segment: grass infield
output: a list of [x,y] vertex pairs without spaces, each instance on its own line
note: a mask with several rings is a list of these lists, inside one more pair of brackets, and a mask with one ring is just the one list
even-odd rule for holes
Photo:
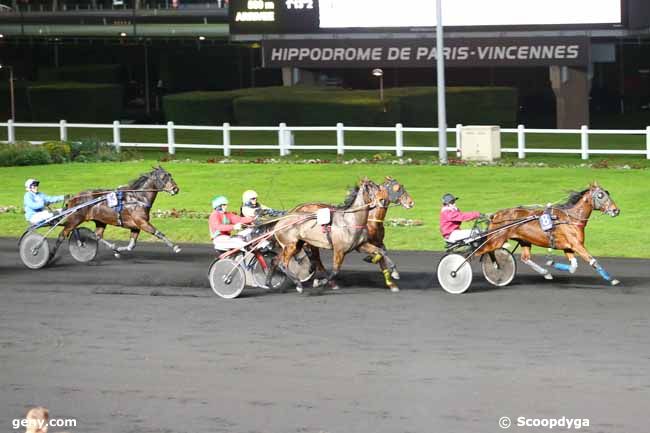
[[[229,197],[231,210],[238,211],[242,192],[247,189],[257,189],[262,203],[274,208],[287,208],[306,201],[342,202],[349,186],[365,175],[378,182],[388,175],[393,176],[403,184],[417,203],[414,209],[391,208],[387,219],[404,218],[422,220],[423,226],[387,227],[386,242],[389,249],[425,250],[441,250],[444,246],[438,230],[439,198],[447,191],[460,197],[458,204],[463,211],[477,210],[487,214],[506,207],[562,201],[570,190],[579,190],[595,179],[609,191],[623,213],[617,219],[594,212],[586,230],[586,246],[594,255],[650,258],[649,236],[646,227],[650,214],[650,208],[647,204],[647,187],[650,183],[650,170],[600,169],[584,167],[484,167],[420,165],[360,164],[254,164],[250,163],[216,164],[193,162],[167,162],[162,165],[171,172],[182,192],[173,197],[163,193],[158,196],[152,210],[183,209],[209,213],[211,198],[220,193]],[[0,237],[19,237],[27,226],[22,213],[23,182],[32,176],[41,180],[41,190],[47,194],[75,193],[90,188],[112,188],[126,184],[142,173],[149,171],[156,161],[135,161],[118,163],[96,163],[0,168],[3,187],[0,191],[0,207],[17,206],[18,212],[0,213]],[[207,219],[193,218],[154,218],[152,223],[176,242],[209,242]],[[108,239],[127,239],[128,230],[110,227],[105,231]],[[147,241],[157,240],[144,233],[140,240]],[[544,253],[544,249],[536,248],[533,252]]]

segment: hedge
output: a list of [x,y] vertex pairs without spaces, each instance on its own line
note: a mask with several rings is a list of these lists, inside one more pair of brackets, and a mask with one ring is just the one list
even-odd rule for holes
[[33,121],[56,121],[64,119],[70,122],[85,122],[89,123],[98,122],[111,122],[121,117],[123,90],[121,86],[112,84],[68,83],[54,83],[46,85],[33,85],[28,88],[28,97]]
[[96,83],[121,83],[121,65],[109,64],[96,64],[94,65],[85,65],[69,66],[57,68],[43,68],[38,71],[38,80],[44,82],[73,82]]
[[[386,126],[401,122],[406,126],[435,126],[437,122],[437,96],[433,87],[419,87],[386,89],[383,103],[379,101],[377,91],[357,91],[308,87],[271,87],[269,88],[245,89],[226,92],[194,92],[171,95],[164,98],[164,112],[167,120],[183,124],[205,124],[216,125],[226,122],[243,125],[276,125],[282,122],[296,126],[334,125],[338,122],[359,126]],[[448,124],[494,124],[502,126],[512,126],[516,123],[517,109],[517,91],[512,88],[463,87],[459,88],[449,88],[446,95]]]

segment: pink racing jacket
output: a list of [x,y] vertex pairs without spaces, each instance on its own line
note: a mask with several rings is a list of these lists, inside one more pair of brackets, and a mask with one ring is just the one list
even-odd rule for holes
[[445,239],[454,231],[459,229],[463,221],[467,221],[475,219],[480,216],[480,212],[462,212],[452,205],[447,205],[442,207],[440,214],[440,232]]

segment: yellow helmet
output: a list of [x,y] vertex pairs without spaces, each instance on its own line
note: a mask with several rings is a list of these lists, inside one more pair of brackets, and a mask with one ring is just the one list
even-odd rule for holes
[[244,192],[242,196],[242,201],[243,203],[247,203],[251,201],[252,199],[256,199],[258,196],[255,190],[248,190]]

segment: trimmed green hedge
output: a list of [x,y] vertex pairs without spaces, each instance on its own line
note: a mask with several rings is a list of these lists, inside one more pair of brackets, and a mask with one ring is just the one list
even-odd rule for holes
[[123,90],[121,86],[112,84],[68,83],[54,83],[45,85],[33,85],[28,88],[29,102],[33,121],[56,121],[64,119],[70,122],[111,122],[120,118],[122,109]]
[[169,95],[163,97],[163,109],[165,114],[165,118],[179,124],[204,125],[219,125],[226,122],[233,123],[234,119],[233,110],[233,99],[239,96],[232,92],[202,92],[198,91]]
[[96,83],[121,83],[121,66],[112,64],[99,64],[97,65],[85,65],[69,66],[57,68],[43,68],[38,71],[38,80],[44,82],[73,82]]
[[[276,125],[282,122],[296,126],[308,126],[331,125],[341,122],[348,125],[363,126],[389,126],[400,122],[409,127],[429,127],[437,125],[437,96],[433,87],[419,87],[386,89],[383,103],[378,100],[378,91],[357,91],[308,87],[270,87],[221,92],[194,92],[165,96],[163,107],[166,119],[181,124],[205,124],[216,125],[226,122],[243,125]],[[517,116],[518,98],[516,88],[457,87],[448,89],[446,95],[448,124],[494,124],[504,127],[515,126]]]

